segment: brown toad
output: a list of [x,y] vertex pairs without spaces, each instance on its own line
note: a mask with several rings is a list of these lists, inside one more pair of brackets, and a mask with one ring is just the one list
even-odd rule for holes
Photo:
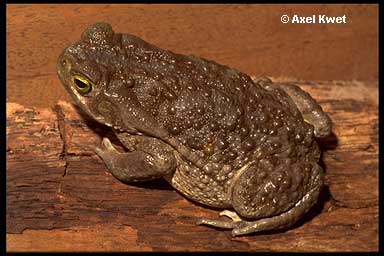
[[320,151],[315,138],[328,135],[331,130],[331,121],[312,97],[295,85],[274,83],[266,78],[253,81],[249,76],[231,68],[200,58],[178,54],[156,47],[132,35],[114,33],[110,25],[105,23],[97,23],[85,30],[79,41],[65,49],[58,59],[57,67],[60,80],[79,106],[94,119],[112,128],[129,152],[118,152],[108,139],[104,137],[101,148],[96,148],[96,152],[104,161],[107,167],[116,178],[125,182],[141,181],[163,177],[175,188],[189,199],[213,207],[224,209],[220,214],[230,217],[233,221],[202,219],[197,223],[231,229],[234,236],[260,231],[289,227],[307,212],[317,200],[323,181],[322,169],[318,164]]

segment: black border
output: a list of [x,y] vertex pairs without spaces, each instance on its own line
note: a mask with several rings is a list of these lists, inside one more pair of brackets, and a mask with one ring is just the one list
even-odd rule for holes
[[[60,4],[115,4],[119,3],[128,4],[133,4],[137,3],[146,4],[154,3],[159,4],[176,4],[172,1],[137,1],[111,1],[109,2],[97,0],[87,2],[70,0],[46,1],[9,0],[5,1],[0,1],[0,16],[2,24],[1,28],[1,32],[3,36],[1,42],[1,48],[3,52],[1,60],[1,78],[3,82],[2,91],[0,94],[1,99],[0,116],[2,119],[1,132],[2,138],[0,139],[2,154],[3,158],[1,162],[3,166],[1,173],[1,193],[0,208],[3,219],[0,223],[0,232],[1,236],[0,253],[2,255],[8,254],[6,251],[6,168],[6,63],[6,58],[7,54],[6,47],[6,36],[7,32],[6,13],[6,6],[9,4],[37,4],[41,3]],[[384,113],[383,108],[384,103],[380,100],[382,92],[380,85],[383,80],[383,74],[381,71],[381,66],[380,33],[383,27],[384,14],[383,5],[378,0],[352,1],[310,1],[293,1],[289,2],[280,0],[274,1],[237,1],[233,0],[229,1],[206,1],[196,0],[194,1],[183,1],[177,3],[184,4],[198,3],[201,4],[239,4],[243,3],[288,4],[331,4],[379,4],[379,22],[378,26],[379,32],[379,66],[378,64],[379,82],[379,135],[381,135],[381,131],[383,127],[381,123]],[[380,216],[383,213],[381,199],[383,196],[381,187],[384,186],[382,180],[384,176],[381,169],[384,163],[381,153],[382,136],[379,136],[379,223],[379,252],[384,252],[384,243],[380,236],[384,231],[384,226]],[[245,254],[249,255],[250,253],[241,252],[241,255]],[[190,254],[180,252],[179,254]],[[165,253],[155,253],[159,255]],[[50,254],[48,253],[38,253],[41,254]],[[237,252],[232,253],[239,254]],[[349,255],[352,253],[346,253]]]

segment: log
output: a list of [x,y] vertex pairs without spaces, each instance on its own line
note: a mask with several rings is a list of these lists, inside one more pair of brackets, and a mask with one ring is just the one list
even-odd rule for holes
[[120,145],[109,129],[91,120],[69,103],[60,101],[53,109],[29,108],[11,102],[7,102],[7,172],[6,176],[7,196],[6,222],[7,232],[7,251],[378,251],[378,82],[340,81],[307,82],[288,79],[273,79],[280,81],[293,81],[313,96],[330,116],[333,122],[333,135],[319,142],[323,150],[323,162],[326,184],[315,207],[293,227],[288,230],[265,232],[259,234],[232,238],[229,231],[194,225],[197,218],[216,218],[218,212],[191,202],[162,180],[132,184],[124,184],[114,178],[93,150],[105,135]]

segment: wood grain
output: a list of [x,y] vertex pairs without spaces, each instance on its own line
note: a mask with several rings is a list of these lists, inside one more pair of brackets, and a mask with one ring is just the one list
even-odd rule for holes
[[[334,122],[333,135],[320,142],[323,149],[323,162],[326,172],[326,185],[316,206],[294,228],[280,232],[266,232],[256,235],[232,238],[230,232],[194,225],[198,217],[217,217],[217,212],[197,205],[186,199],[162,180],[137,184],[123,184],[111,176],[100,159],[93,153],[93,148],[100,143],[100,137],[107,136],[113,138],[112,134],[102,126],[84,117],[69,103],[61,102],[52,109],[40,108],[28,108],[15,103],[7,102],[7,251],[14,251],[378,251],[378,134],[377,83],[366,83],[355,81],[344,81],[315,82],[295,81],[321,104]],[[288,79],[273,79],[281,81]]]

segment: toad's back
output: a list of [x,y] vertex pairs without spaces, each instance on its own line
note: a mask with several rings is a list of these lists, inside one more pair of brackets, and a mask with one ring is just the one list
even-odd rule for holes
[[177,54],[158,48],[134,36],[122,35],[122,48],[127,50],[122,72],[135,82],[133,89],[141,105],[148,112],[165,128],[184,145],[200,156],[206,163],[205,168],[200,169],[191,162],[180,159],[178,167],[171,180],[172,185],[190,198],[205,204],[225,207],[229,202],[228,193],[232,179],[241,167],[251,162],[259,166],[260,171],[266,164],[271,171],[289,157],[294,162],[304,160],[297,153],[311,147],[316,156],[318,152],[317,146],[312,143],[313,127],[305,122],[296,107],[283,90],[270,91],[263,88],[261,83],[254,83],[249,76],[228,67],[204,59]]

